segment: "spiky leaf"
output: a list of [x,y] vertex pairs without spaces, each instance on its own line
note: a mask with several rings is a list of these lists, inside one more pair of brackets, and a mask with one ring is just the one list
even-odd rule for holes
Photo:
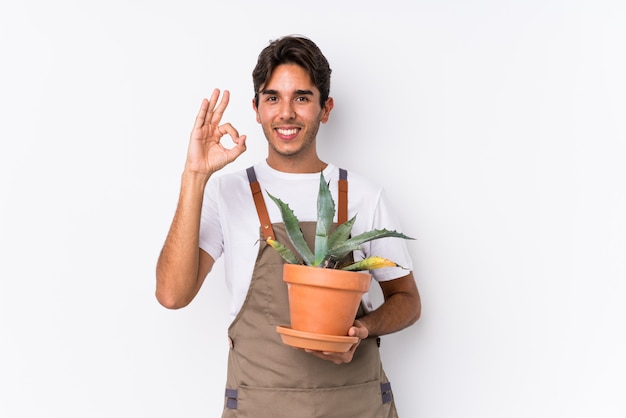
[[328,248],[334,248],[345,242],[350,236],[353,225],[356,219],[356,215],[353,218],[342,224],[338,226],[336,230],[330,235],[328,242]]
[[320,172],[320,183],[317,204],[317,218],[315,242],[315,257],[314,266],[318,266],[324,259],[326,255],[328,246],[328,241],[330,230],[333,224],[333,219],[335,212],[335,204],[330,192],[329,187],[323,175],[323,172]]
[[342,268],[342,270],[355,271],[370,270],[387,267],[400,267],[404,269],[405,268],[392,261],[378,256],[371,256],[347,266]]
[[274,197],[268,192],[269,197],[273,200],[280,209],[283,221],[289,238],[295,249],[302,258],[306,265],[313,265],[314,261],[314,256],[307,244],[299,225],[299,221],[288,205],[278,198]]
[[360,245],[371,240],[388,237],[393,237],[407,239],[414,239],[396,231],[391,231],[384,229],[380,230],[374,230],[362,233],[343,242],[329,249],[328,252],[335,259],[341,259],[351,252],[360,249]]
[[300,260],[295,256],[291,250],[281,243],[275,240],[269,238],[265,241],[274,249],[275,249],[284,260],[291,264],[301,264]]

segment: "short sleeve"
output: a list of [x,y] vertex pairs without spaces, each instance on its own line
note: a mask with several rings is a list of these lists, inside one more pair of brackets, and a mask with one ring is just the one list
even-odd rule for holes
[[216,261],[223,253],[224,243],[222,230],[221,226],[218,196],[219,196],[220,183],[219,178],[213,178],[207,184],[205,190],[201,215],[199,238],[199,247],[206,252]]
[[[389,267],[372,270],[371,272],[374,278],[378,281],[386,281],[406,276],[413,269],[413,265],[411,257],[409,253],[406,239],[393,237],[387,237],[371,241],[369,247],[366,251],[368,256],[380,256],[388,259],[403,267]],[[374,212],[372,229],[383,229],[399,231],[409,236],[402,228],[398,219],[387,199],[384,191],[382,189]]]

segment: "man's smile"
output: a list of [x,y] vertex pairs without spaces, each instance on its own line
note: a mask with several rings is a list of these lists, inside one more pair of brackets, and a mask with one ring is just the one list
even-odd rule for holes
[[300,129],[298,128],[291,128],[287,129],[281,128],[276,128],[276,132],[278,133],[280,137],[287,138],[291,138],[297,135]]

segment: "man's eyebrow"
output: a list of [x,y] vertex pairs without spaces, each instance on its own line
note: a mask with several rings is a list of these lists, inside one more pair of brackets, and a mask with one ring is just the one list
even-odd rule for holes
[[[309,90],[296,90],[294,95],[314,95],[313,91]],[[261,90],[261,94],[266,95],[278,95],[278,91],[276,90],[271,89]]]

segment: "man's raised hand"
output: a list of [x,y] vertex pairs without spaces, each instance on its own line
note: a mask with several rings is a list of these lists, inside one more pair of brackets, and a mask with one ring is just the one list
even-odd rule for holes
[[[214,89],[210,99],[203,99],[191,133],[185,169],[190,172],[209,176],[233,161],[246,150],[245,135],[240,136],[237,130],[229,123],[220,124],[222,118],[229,101],[229,91],[225,90],[219,103],[220,89]],[[234,147],[228,148],[223,145],[221,140],[224,135],[229,135],[234,143]]]

